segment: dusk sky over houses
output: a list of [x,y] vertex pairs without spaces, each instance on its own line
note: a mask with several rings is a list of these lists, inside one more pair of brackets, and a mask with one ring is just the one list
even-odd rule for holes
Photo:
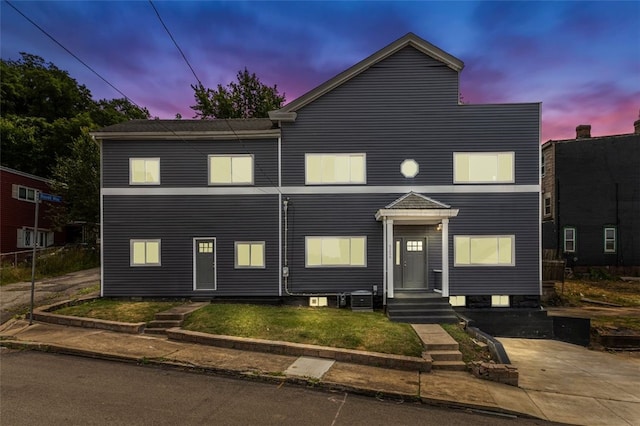
[[[497,103],[542,102],[542,140],[574,138],[577,124],[592,124],[592,136],[631,133],[640,110],[640,1],[491,2],[430,2],[340,1],[326,2],[154,1],[154,5],[202,83],[209,87],[232,82],[237,72],[246,67],[268,85],[276,84],[289,102],[411,31],[466,63],[460,77],[460,93],[464,103]],[[11,4],[138,105],[147,107],[153,117],[174,118],[177,112],[187,119],[196,115],[189,107],[195,103],[190,85],[197,81],[148,1],[75,1],[71,2],[3,1],[1,5],[1,57],[17,61],[20,51],[38,55],[62,69],[90,89],[95,98],[118,98],[122,96],[16,11]]]

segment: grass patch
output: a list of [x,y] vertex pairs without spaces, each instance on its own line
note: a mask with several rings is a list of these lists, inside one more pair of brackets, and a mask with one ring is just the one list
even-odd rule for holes
[[[54,277],[81,270],[88,269],[100,266],[100,260],[98,251],[91,248],[77,247],[70,248],[61,248],[52,252],[38,253],[36,259],[36,270],[35,278],[38,279]],[[31,260],[20,262],[17,265],[5,264],[0,268],[0,285],[4,285],[17,282],[31,281],[32,273]]]
[[491,361],[491,353],[487,347],[476,344],[472,337],[466,332],[460,324],[441,324],[444,330],[454,338],[459,343],[459,349],[462,354],[463,361],[467,364],[474,361]]
[[411,356],[421,356],[422,350],[421,341],[409,324],[391,323],[384,314],[377,312],[353,312],[348,310],[329,308],[285,307],[231,304],[211,304],[200,309],[189,316],[183,325],[184,329],[206,333],[292,342]]
[[144,322],[148,322],[154,319],[155,314],[183,304],[183,302],[166,302],[146,301],[138,302],[104,299],[95,299],[90,301],[76,305],[65,307],[55,311],[56,314],[82,317],[131,323]]
[[591,319],[591,327],[603,331],[633,331],[640,334],[640,317],[624,316],[602,316],[598,315]]
[[585,298],[604,302],[617,304],[623,306],[640,306],[640,283],[611,280],[594,281],[576,280],[567,280],[564,284],[560,283],[556,283],[556,292],[559,298],[559,304],[563,306],[584,306],[589,304],[581,300]]

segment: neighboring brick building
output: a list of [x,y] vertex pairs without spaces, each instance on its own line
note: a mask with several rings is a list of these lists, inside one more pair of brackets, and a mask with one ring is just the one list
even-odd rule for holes
[[592,267],[605,267],[615,274],[640,274],[640,119],[634,122],[634,133],[618,135],[591,137],[591,125],[581,125],[576,128],[576,138],[567,140],[550,140],[542,145],[541,173],[543,249],[548,253],[551,249],[559,257],[567,259],[567,266],[583,272]]
[[[7,253],[25,250],[33,247],[34,238],[35,198],[36,190],[47,193],[51,192],[49,180],[2,166],[0,168],[0,253]],[[48,217],[48,206],[46,202],[41,202],[39,212],[38,237],[38,244],[41,248],[64,243],[64,233],[54,232],[52,224]]]

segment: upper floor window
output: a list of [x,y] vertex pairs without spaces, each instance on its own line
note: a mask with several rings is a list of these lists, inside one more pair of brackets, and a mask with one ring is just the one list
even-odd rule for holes
[[454,236],[455,266],[511,266],[515,265],[514,245],[515,236],[511,235],[504,235],[500,236]]
[[160,158],[130,158],[130,185],[160,185]]
[[333,267],[348,267],[353,266],[358,267],[362,267],[366,266],[366,237],[362,236],[349,236],[341,237],[329,236],[325,237],[315,236],[310,236],[306,238],[306,267],[320,267],[324,266]]
[[616,247],[617,233],[616,227],[604,227],[604,253],[616,253]]
[[543,198],[543,214],[545,218],[549,217],[552,215],[552,211],[551,194],[549,193],[544,193]]
[[157,239],[158,240],[130,240],[130,249],[131,253],[130,266],[160,266],[160,254],[161,240]]
[[236,259],[235,264],[235,268],[265,268],[265,241],[261,242],[236,242],[235,245]]
[[572,227],[565,227],[563,230],[563,251],[571,253],[576,251],[576,228]]
[[36,198],[36,189],[26,187],[21,185],[13,184],[12,187],[12,194],[13,198],[16,198],[22,200],[31,202],[35,202]]
[[306,178],[306,184],[362,184],[366,183],[366,155],[363,153],[349,153],[345,154],[305,154]]
[[514,158],[515,154],[512,152],[480,152],[474,153],[454,152],[454,183],[514,183]]
[[546,173],[545,161],[545,157],[543,154],[541,157],[541,176],[544,177]]
[[253,162],[253,156],[250,154],[236,154],[232,155],[209,155],[209,185],[251,185],[254,183]]

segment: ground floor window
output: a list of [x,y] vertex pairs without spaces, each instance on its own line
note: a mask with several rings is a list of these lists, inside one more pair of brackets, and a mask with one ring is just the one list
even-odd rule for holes
[[616,253],[616,245],[617,233],[616,227],[604,227],[604,253]]
[[572,253],[576,251],[576,228],[572,227],[565,227],[563,231],[563,251],[566,252]]
[[260,242],[235,242],[235,268],[265,268],[265,241]]
[[500,236],[454,236],[455,266],[511,266],[515,265],[514,246],[515,235],[504,235]]
[[160,262],[161,244],[161,240],[157,239],[158,240],[130,240],[131,254],[131,266],[158,266],[162,263]]
[[308,236],[305,241],[306,267],[338,267],[342,266],[351,267],[362,267],[366,266],[366,236]]
[[[17,248],[26,248],[33,247],[34,241],[34,228],[22,228],[17,230]],[[52,231],[44,230],[39,230],[38,233],[37,243],[37,247],[46,247],[54,245],[54,234]]]

